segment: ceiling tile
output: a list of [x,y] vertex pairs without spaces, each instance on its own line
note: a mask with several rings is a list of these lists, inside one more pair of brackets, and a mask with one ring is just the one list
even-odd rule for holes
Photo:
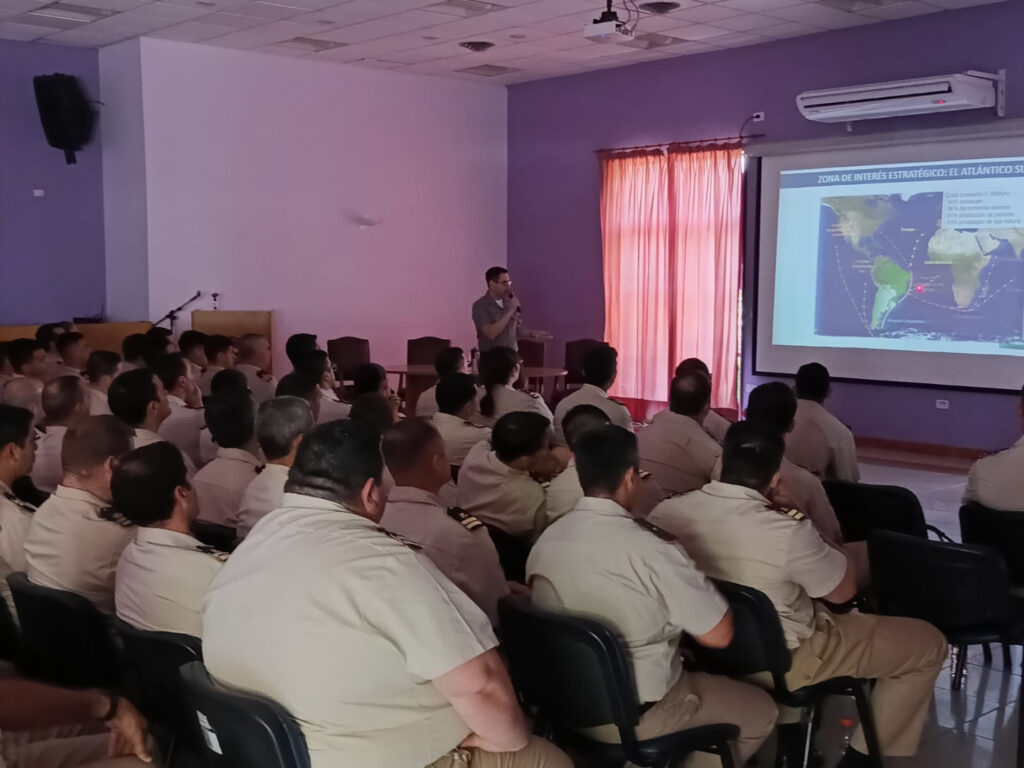
[[672,30],[669,30],[664,33],[674,37],[679,37],[688,41],[701,41],[730,33],[732,31],[720,27],[702,24],[688,24]]
[[734,17],[741,14],[742,11],[717,5],[706,5],[695,8],[683,10],[673,14],[675,16],[684,21],[700,23],[714,23],[720,20]]
[[24,41],[31,41],[54,31],[50,28],[9,22],[0,22],[0,39]]
[[759,29],[758,34],[771,38],[783,38],[809,34],[815,34],[824,31],[822,28],[795,22],[783,22]]
[[778,23],[777,19],[754,13],[745,13],[738,16],[719,20],[714,23],[715,26],[739,32],[746,32],[767,26],[773,25]]
[[164,28],[154,32],[148,33],[144,36],[186,42],[201,42],[224,34],[225,29],[221,26],[205,24],[197,21],[188,21],[183,23]]
[[889,5],[884,5],[859,11],[860,14],[883,20],[890,20],[910,17],[935,12],[935,7],[912,0],[905,2],[899,2]]
[[283,21],[227,33],[217,38],[215,45],[221,45],[227,47],[248,49],[268,45],[301,36],[309,36],[319,31],[317,27],[311,25],[294,23],[289,21]]
[[800,22],[824,28],[833,29],[859,25],[876,21],[870,17],[863,16],[838,10],[814,3],[804,3],[804,4],[765,10],[765,14],[779,19]]
[[722,0],[718,5],[725,7],[748,12],[759,12],[796,5],[800,5],[804,0]]
[[746,32],[738,32],[714,38],[712,41],[717,47],[737,47],[741,46],[752,45],[767,41],[764,37]]
[[193,8],[197,7],[205,9],[209,13],[221,10],[227,10],[239,7],[247,4],[248,0],[161,0],[164,2]]
[[257,18],[230,12],[218,12],[202,17],[203,23],[216,25],[224,27],[228,29],[243,29],[255,27],[264,24],[264,20]]
[[439,25],[449,18],[445,15],[423,10],[414,10],[343,27],[324,37],[338,42],[355,43],[432,27]]
[[127,12],[122,15],[164,18],[176,22],[186,21],[209,14],[209,8],[183,6],[162,2],[152,2]]
[[73,4],[90,8],[95,8],[122,12],[136,9],[143,7],[147,4],[147,0],[74,0]]
[[293,57],[294,58],[309,58],[315,55],[315,52],[286,46],[270,45],[255,49],[261,52],[270,53],[277,55]]
[[[942,9],[954,9],[995,3],[1003,0],[927,0],[929,4]],[[1019,2],[1019,0],[1004,0],[1009,1]]]

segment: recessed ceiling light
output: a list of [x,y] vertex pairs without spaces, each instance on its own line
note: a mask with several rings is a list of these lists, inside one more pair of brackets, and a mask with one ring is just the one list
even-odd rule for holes
[[452,15],[464,17],[476,16],[505,8],[495,3],[487,2],[483,0],[445,0],[443,1],[426,7],[426,10],[432,10]]
[[476,53],[482,52],[494,47],[494,43],[487,41],[466,41],[459,43],[459,46]]
[[456,71],[464,73],[473,74],[488,77],[492,77],[515,72],[522,71],[519,69],[495,65],[486,64],[462,69]]
[[632,40],[622,43],[622,45],[644,49],[654,49],[685,42],[685,40],[680,38],[658,33],[648,33],[635,36]]
[[291,39],[276,43],[273,45],[283,47],[318,52],[344,46],[345,43],[300,36]]
[[678,9],[682,6],[680,2],[672,2],[661,0],[660,1],[640,3],[639,9],[655,14],[666,14]]
[[44,19],[49,19],[74,23],[84,24],[100,20],[115,15],[116,11],[76,5],[69,3],[57,2],[28,12],[24,15],[31,17],[37,23]]

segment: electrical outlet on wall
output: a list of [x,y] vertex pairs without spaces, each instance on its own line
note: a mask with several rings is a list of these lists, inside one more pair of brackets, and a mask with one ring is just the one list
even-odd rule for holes
[[937,399],[935,402],[936,409],[943,410],[949,410],[950,406],[949,400],[943,399]]

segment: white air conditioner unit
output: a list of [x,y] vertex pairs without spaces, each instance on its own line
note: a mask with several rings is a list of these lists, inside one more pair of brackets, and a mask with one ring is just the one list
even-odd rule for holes
[[796,101],[801,114],[809,120],[828,123],[846,122],[902,116],[994,107],[1001,118],[1005,113],[1005,69],[996,74],[970,71],[964,73],[933,77],[804,92],[798,95]]

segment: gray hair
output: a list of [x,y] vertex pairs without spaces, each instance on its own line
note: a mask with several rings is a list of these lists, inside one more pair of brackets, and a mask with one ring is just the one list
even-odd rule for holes
[[308,402],[301,398],[292,396],[281,396],[266,401],[259,408],[256,419],[256,436],[261,449],[268,460],[278,459],[288,455],[295,438],[312,430],[314,426],[314,419]]

